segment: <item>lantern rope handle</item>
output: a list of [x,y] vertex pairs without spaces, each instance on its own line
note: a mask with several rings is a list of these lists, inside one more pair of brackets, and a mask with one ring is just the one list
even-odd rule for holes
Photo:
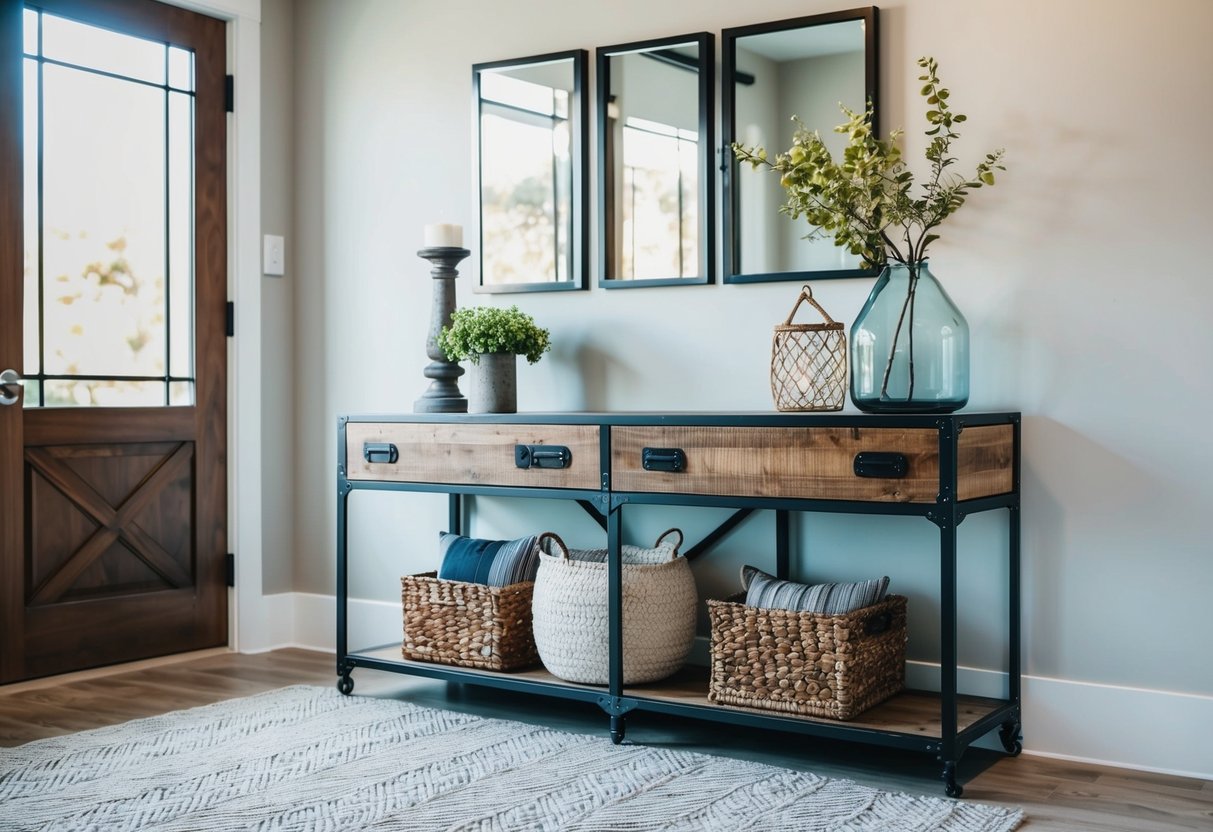
[[792,309],[785,322],[784,326],[791,326],[794,318],[802,303],[807,300],[821,315],[827,324],[834,324],[835,322],[823,308],[817,303],[813,297],[810,286],[806,284],[803,286],[796,303]]

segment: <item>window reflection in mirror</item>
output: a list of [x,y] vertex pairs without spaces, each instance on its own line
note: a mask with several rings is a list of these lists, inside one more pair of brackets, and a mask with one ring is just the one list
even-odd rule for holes
[[765,148],[771,156],[789,149],[796,127],[791,117],[797,116],[809,130],[816,130],[836,159],[840,159],[847,140],[832,128],[846,120],[838,105],[862,112],[869,98],[875,99],[875,8],[726,30],[724,35],[726,75],[725,152],[732,169],[726,196],[726,282],[856,276],[865,274],[858,257],[835,245],[831,236],[805,240],[811,229],[803,219],[792,220],[778,211],[786,199],[777,174],[737,163],[728,147],[733,142]]
[[481,292],[537,291],[584,288],[584,104],[581,90],[586,53],[574,52],[473,67],[478,118],[480,203]]
[[599,49],[599,125],[601,192],[602,285],[610,287],[680,283],[710,282],[711,218],[709,155],[712,146],[710,104],[712,48],[709,35],[703,34],[681,39]]

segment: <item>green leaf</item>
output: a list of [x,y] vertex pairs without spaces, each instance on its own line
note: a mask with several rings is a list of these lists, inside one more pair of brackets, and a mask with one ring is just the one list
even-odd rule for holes
[[[843,150],[836,155],[824,146],[819,135],[793,116],[796,127],[792,148],[780,154],[755,146],[738,155],[757,167],[762,164],[778,172],[786,200],[780,212],[809,226],[808,239],[824,237],[862,257],[864,261],[877,264],[919,254],[940,235],[930,232],[963,204],[967,193],[987,183],[1003,152],[990,153],[967,178],[952,171],[959,162],[951,153],[951,142],[959,137],[952,127],[967,121],[965,115],[952,113],[947,104],[950,94],[936,76],[937,61],[926,56],[918,62],[927,71],[920,78],[928,124],[925,154],[931,170],[916,193],[913,173],[905,164],[899,142],[904,131],[894,130],[882,138],[873,133],[871,102],[860,114],[840,105],[845,121],[833,129],[842,136]],[[885,243],[882,232],[896,242]]]
[[988,170],[981,173],[980,176],[981,181],[988,185],[995,185],[995,178],[993,172]]

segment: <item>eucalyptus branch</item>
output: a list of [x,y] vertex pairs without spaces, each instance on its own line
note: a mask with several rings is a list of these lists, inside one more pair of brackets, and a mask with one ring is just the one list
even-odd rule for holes
[[907,260],[901,253],[894,241],[888,235],[886,231],[882,230],[880,234],[886,245],[888,253],[892,255],[895,261],[902,264],[906,264]]
[[902,131],[893,131],[884,140],[873,135],[871,104],[861,113],[839,105],[846,120],[834,129],[848,138],[841,158],[834,158],[817,133],[809,130],[797,119],[792,148],[770,160],[765,149],[734,144],[732,148],[738,160],[779,172],[787,196],[783,211],[795,219],[803,217],[813,228],[808,237],[832,236],[836,244],[862,257],[869,265],[883,265],[890,261],[911,265],[922,261],[930,244],[940,237],[934,230],[963,205],[971,190],[994,184],[994,170],[1003,170],[1001,149],[987,154],[971,178],[950,175],[948,169],[958,161],[951,155],[953,142],[960,137],[954,126],[964,123],[967,117],[950,109],[950,91],[939,82],[937,61],[925,56],[916,63],[923,69],[921,93],[928,107],[926,136],[932,137],[925,154],[931,170],[918,195],[911,195],[915,178],[905,167],[898,144]]

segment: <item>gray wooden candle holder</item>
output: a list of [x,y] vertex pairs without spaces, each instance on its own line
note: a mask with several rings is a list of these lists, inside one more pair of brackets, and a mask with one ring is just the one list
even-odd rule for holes
[[418,256],[432,262],[431,276],[434,280],[430,327],[426,343],[426,355],[433,360],[422,373],[432,381],[429,389],[414,403],[414,413],[465,413],[468,409],[468,401],[460,392],[457,380],[465,371],[457,362],[449,361],[437,341],[443,327],[451,325],[451,315],[455,308],[455,289],[454,280],[458,277],[457,264],[471,254],[468,249],[452,247],[429,247],[418,250]]

